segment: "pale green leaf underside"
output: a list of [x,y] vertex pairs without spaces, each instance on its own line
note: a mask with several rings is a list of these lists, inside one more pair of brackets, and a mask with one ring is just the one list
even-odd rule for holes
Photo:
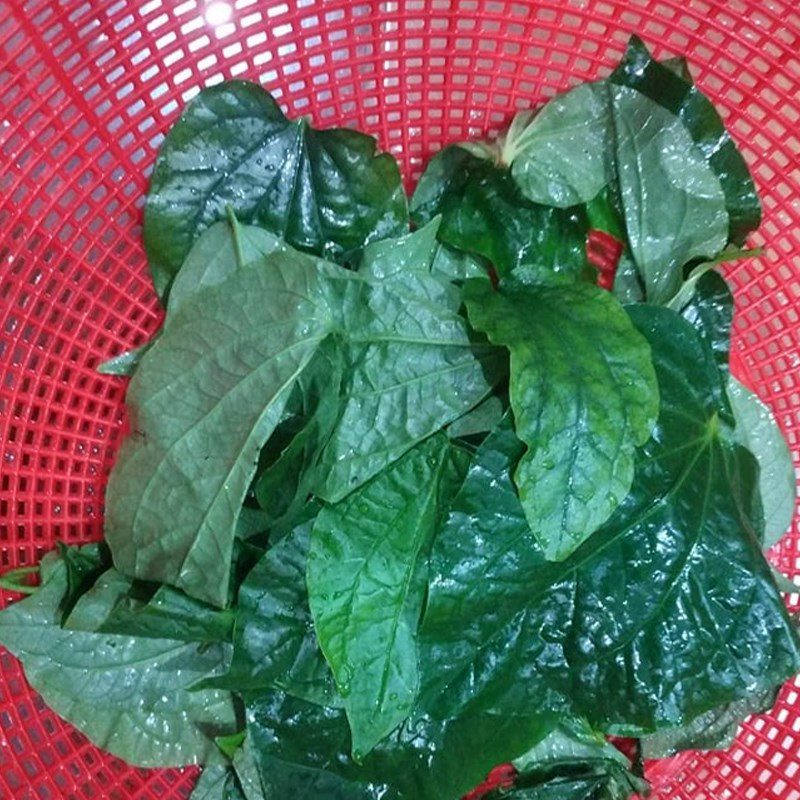
[[117,567],[125,574],[175,585],[197,598],[221,606],[226,604],[235,525],[261,446],[278,423],[292,383],[308,363],[321,340],[333,329],[333,317],[323,298],[322,280],[314,260],[299,255],[277,254],[264,263],[233,273],[223,284],[204,290],[168,319],[160,337],[142,361],[131,384],[127,399],[132,413],[134,432],[124,443],[108,485],[106,534]]
[[205,288],[218,285],[228,278],[239,268],[276,252],[290,253],[290,249],[282,239],[259,227],[240,224],[234,220],[217,222],[204,231],[193,245],[174,280],[168,298],[168,313],[174,313],[184,304],[186,300]]
[[759,464],[759,488],[764,514],[764,547],[769,548],[778,542],[788,529],[794,516],[797,493],[796,478],[790,450],[777,423],[770,410],[756,395],[731,376],[728,386],[728,395],[736,421],[735,438],[752,452]]
[[[219,645],[205,647],[172,640],[132,637],[61,629],[59,605],[66,588],[66,572],[62,561],[50,562],[45,583],[35,595],[6,609],[0,616],[0,642],[22,661],[28,681],[52,708],[98,746],[129,763],[144,767],[175,767],[205,762],[217,753],[211,736],[233,732],[236,724],[233,703],[228,693],[216,691],[189,692],[190,685],[220,667],[224,652]],[[86,601],[105,607],[119,595],[113,572],[94,589],[94,600]],[[80,601],[73,613],[83,614]]]
[[504,149],[504,161],[511,165],[512,174],[523,193],[534,202],[564,208],[592,200],[612,178],[613,165],[609,159],[610,109],[607,90],[603,84],[583,84],[551,100],[530,119],[530,112],[521,112],[515,120],[517,132],[514,137],[508,136]]

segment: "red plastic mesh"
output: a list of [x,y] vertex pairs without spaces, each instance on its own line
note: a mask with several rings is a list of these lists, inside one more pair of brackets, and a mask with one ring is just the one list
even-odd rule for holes
[[[497,134],[517,108],[529,106],[576,82],[604,74],[621,55],[629,32],[639,32],[661,55],[686,54],[703,89],[716,100],[755,174],[765,206],[765,221],[752,242],[767,247],[765,255],[730,271],[737,288],[736,370],[771,404],[800,460],[800,177],[798,173],[800,101],[800,14],[793,0],[383,0],[297,0],[293,2],[124,0],[0,0],[0,570],[36,562],[56,541],[85,542],[101,536],[104,485],[119,439],[123,382],[93,372],[100,360],[145,341],[159,325],[160,311],[151,290],[140,238],[143,191],[158,145],[183,106],[202,87],[234,76],[261,81],[292,114],[310,114],[318,125],[353,125],[371,132],[399,159],[410,186],[428,157],[448,141]],[[104,755],[50,712],[26,684],[18,663],[6,651],[0,654],[0,798],[170,799],[188,797],[197,771],[138,771]],[[748,722],[730,753],[686,756],[650,768],[658,799],[800,800],[800,682],[786,686],[773,713]],[[774,562],[789,576],[800,574],[800,532],[796,519],[793,531],[773,552]]]

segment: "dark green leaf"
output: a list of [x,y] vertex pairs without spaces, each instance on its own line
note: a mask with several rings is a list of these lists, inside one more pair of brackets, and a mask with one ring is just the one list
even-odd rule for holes
[[745,162],[725,128],[722,120],[712,104],[693,84],[685,69],[678,72],[668,64],[654,61],[641,40],[633,35],[623,60],[610,77],[611,82],[629,87],[641,92],[679,118],[689,132],[695,144],[720,180],[730,221],[730,239],[740,246],[749,232],[756,229],[760,223],[761,211],[756,189]]
[[465,415],[456,420],[448,426],[447,432],[451,439],[470,437],[493,430],[499,423],[505,411],[503,401],[496,395],[492,395]]
[[417,225],[427,222],[439,213],[443,216],[439,236],[446,244],[488,259],[502,276],[520,268],[562,272],[575,277],[593,278],[595,273],[586,260],[585,244],[589,226],[583,208],[557,209],[535,204],[527,200],[518,189],[509,171],[485,159],[477,158],[461,146],[449,146],[432,159],[421,179],[411,203],[412,215]]
[[729,354],[734,302],[732,294],[724,278],[714,270],[703,273],[696,282],[693,294],[681,311],[682,316],[692,324],[713,354],[722,377],[723,386],[727,383]]
[[266,522],[274,538],[294,525],[314,485],[319,482],[319,458],[338,421],[341,406],[345,400],[340,396],[343,374],[343,349],[337,340],[329,340],[319,348],[309,365],[298,378],[287,404],[287,410],[293,414],[294,434],[275,460],[257,478],[254,488],[256,499],[266,513]]
[[529,449],[517,468],[515,479],[528,521],[547,558],[558,561],[566,557],[608,519],[627,494],[633,479],[635,447],[648,440],[658,413],[658,388],[647,341],[634,327],[620,304],[611,294],[591,285],[547,286],[502,285],[496,292],[487,282],[471,282],[465,285],[464,296],[473,326],[487,334],[493,343],[508,346],[511,356],[510,397],[518,434]]
[[[440,722],[424,718],[402,725],[389,739],[382,742],[358,765],[350,759],[351,744],[348,723],[343,711],[315,706],[279,693],[247,699],[248,739],[266,767],[261,775],[269,775],[274,768],[279,780],[286,780],[287,769],[293,769],[299,786],[314,786],[320,772],[334,773],[349,783],[368,787],[366,797],[384,800],[456,800],[480,783],[492,767],[524,753],[551,730],[552,721],[537,715],[533,717],[478,715]],[[299,783],[302,775],[308,783]],[[309,791],[311,797],[321,796]],[[277,797],[287,796],[278,792]]]
[[320,644],[333,672],[352,730],[354,759],[359,760],[406,718],[415,700],[418,684],[416,633],[426,587],[428,546],[435,526],[458,480],[463,459],[444,436],[434,437],[418,446],[340,504],[322,509],[313,527],[307,573],[310,606]]
[[135,433],[124,442],[107,490],[106,536],[119,569],[133,577],[172,584],[197,598],[223,607],[227,602],[235,524],[255,468],[258,450],[281,419],[290,389],[334,324],[318,263],[306,255],[276,253],[267,261],[233,273],[224,283],[198,293],[169,318],[158,339],[142,361],[130,385],[127,400],[133,414]]
[[66,590],[61,602],[61,623],[65,621],[80,598],[111,565],[111,557],[109,549],[104,543],[94,544],[81,548],[67,546],[61,542],[57,542],[57,548],[65,570],[66,580]]
[[341,712],[307,704],[278,693],[263,696],[248,705],[247,714],[248,737],[243,755],[250,758],[252,765],[248,770],[250,784],[260,785],[266,798],[324,798],[328,800],[393,800],[396,796],[381,784],[358,779],[358,768],[348,760],[349,738],[346,720]]
[[254,83],[230,81],[205,89],[192,100],[161,146],[150,184],[145,213],[144,237],[156,289],[162,297],[198,235],[212,224],[224,218],[230,206],[241,221],[255,223],[281,236],[292,246],[337,260],[368,242],[403,232],[407,226],[406,202],[396,161],[390,154],[377,155],[373,138],[349,129],[314,130],[304,119],[289,121],[269,94]]
[[587,717],[601,731],[633,734],[681,724],[710,709],[776,685],[799,669],[800,653],[796,631],[775,588],[758,539],[760,511],[754,499],[758,468],[750,454],[723,435],[720,404],[712,389],[718,379],[718,367],[696,332],[673,311],[640,305],[629,312],[650,343],[661,391],[661,413],[652,439],[638,451],[635,479],[629,496],[606,525],[565,562],[548,564],[527,525],[509,475],[524,448],[507,429],[486,441],[434,543],[431,584],[421,643],[423,705],[439,717],[469,700],[474,708],[502,713],[561,708]]
[[[34,596],[8,607],[0,616],[0,642],[22,661],[28,681],[53,710],[85,734],[96,745],[136,766],[161,767],[203,763],[217,751],[212,737],[235,731],[235,714],[231,695],[217,691],[189,692],[188,687],[221,666],[224,651],[216,644],[204,648],[178,641],[61,629],[59,608],[67,589],[67,570],[63,559],[49,554],[42,570],[44,584]],[[130,583],[111,569],[75,604],[70,620],[101,620]]]
[[226,674],[207,682],[210,686],[245,691],[279,688],[291,694],[322,705],[336,705],[339,701],[330,670],[319,648],[308,603],[305,578],[311,521],[300,526],[268,550],[246,578],[239,591],[233,654],[229,670]]
[[[583,721],[569,719],[562,722],[543,740],[513,763],[520,774],[516,782],[520,794],[512,793],[510,797],[553,798],[559,800],[587,797],[593,800],[627,800],[635,793],[647,794],[648,784],[632,775],[628,760],[602,736],[595,733]],[[588,787],[592,789],[589,794],[583,794]],[[557,787],[563,794],[555,793]]]
[[230,766],[216,765],[207,765],[204,769],[189,800],[268,800],[263,797],[245,797],[240,790],[233,770]]

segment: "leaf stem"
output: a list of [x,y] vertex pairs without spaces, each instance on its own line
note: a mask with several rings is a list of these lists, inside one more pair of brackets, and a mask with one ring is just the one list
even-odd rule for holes
[[229,223],[231,227],[234,245],[234,249],[239,267],[244,266],[244,255],[242,247],[240,225],[233,208],[230,204],[226,204],[226,211]]
[[38,590],[39,586],[33,586],[23,582],[28,575],[38,573],[40,567],[36,566],[30,567],[22,567],[11,570],[0,577],[0,589],[23,594],[33,594]]

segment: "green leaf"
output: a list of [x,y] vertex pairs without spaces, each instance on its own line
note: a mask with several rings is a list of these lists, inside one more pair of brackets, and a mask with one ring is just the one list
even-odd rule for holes
[[266,521],[273,539],[294,525],[313,487],[319,480],[319,458],[338,421],[342,403],[341,388],[343,377],[343,349],[338,341],[331,339],[319,348],[309,365],[298,378],[286,407],[292,415],[293,427],[297,430],[274,461],[261,472],[254,484],[255,497],[266,513]]
[[245,797],[239,788],[233,770],[230,766],[216,765],[207,765],[203,770],[189,800],[267,800],[263,797]]
[[226,674],[207,681],[205,685],[246,692],[276,688],[317,704],[331,706],[340,703],[330,670],[320,650],[314,630],[305,581],[306,568],[312,520],[301,525],[269,549],[245,579],[239,590],[233,653],[229,669]]
[[175,277],[169,293],[168,313],[175,313],[188,299],[203,289],[221,284],[239,269],[274,253],[288,253],[290,249],[282,239],[259,227],[242,225],[233,216],[230,220],[217,222],[202,232],[192,246]]
[[238,784],[246,800],[272,800],[273,795],[268,795],[265,788],[262,784],[250,738],[246,736],[243,744],[234,756],[233,765]]
[[611,95],[616,147],[615,154],[620,194],[631,251],[644,281],[648,302],[665,303],[676,293],[682,282],[682,267],[694,258],[712,258],[725,248],[729,235],[729,220],[722,186],[682,122],[671,113],[641,93],[623,86],[610,85],[609,90]]
[[150,183],[144,221],[144,238],[156,289],[162,298],[201,231],[225,217],[229,206],[240,220],[264,227],[299,249],[339,260],[373,240],[402,233],[407,227],[407,208],[397,164],[390,154],[376,154],[375,139],[350,129],[313,130],[304,119],[289,121],[269,94],[256,84],[231,80],[202,91],[189,104],[161,146]]
[[449,492],[458,479],[461,459],[444,436],[436,436],[410,451],[399,461],[340,504],[322,509],[312,529],[307,576],[310,606],[322,650],[330,664],[352,729],[354,759],[359,760],[406,718],[415,699],[418,686],[416,631],[425,592],[428,545]]
[[215,742],[220,750],[229,760],[233,759],[236,753],[243,745],[246,735],[244,731],[238,731],[236,733],[215,738]]
[[708,271],[701,275],[695,284],[694,292],[681,311],[681,315],[693,325],[713,356],[720,371],[723,395],[728,376],[728,366],[734,302],[732,294],[724,278],[716,271]]
[[548,559],[560,560],[566,557],[608,519],[627,494],[633,481],[635,447],[648,440],[658,414],[658,388],[647,341],[634,327],[620,304],[610,293],[588,285],[562,286],[501,286],[497,292],[486,282],[469,282],[463,292],[473,326],[487,333],[491,342],[509,347],[511,358],[510,397],[518,434],[529,449],[517,468],[515,479],[528,522]]
[[111,559],[109,550],[105,543],[92,544],[82,548],[68,546],[62,542],[57,542],[57,549],[64,566],[66,577],[66,590],[61,601],[61,620],[62,624],[67,620],[75,605],[84,594],[111,565]]
[[[159,586],[138,582],[129,582],[129,588],[119,598],[116,604],[102,620],[96,619],[91,622],[94,631],[152,638],[166,638],[188,642],[229,642],[232,637],[234,616],[231,610],[220,611],[168,586]],[[75,620],[68,620],[68,627],[75,627]]]
[[260,786],[266,798],[285,798],[304,797],[331,800],[395,800],[398,796],[381,783],[358,779],[358,769],[347,757],[349,738],[346,721],[340,711],[306,704],[277,692],[260,696],[247,705],[247,737],[241,758],[251,761],[246,767],[245,786]]
[[613,146],[611,138],[611,110],[605,85],[586,83],[555,97],[534,114],[528,111],[518,113],[510,129],[503,151],[503,160],[510,165],[513,177],[523,194],[533,202],[565,208],[592,200],[613,178],[614,165],[608,154]]
[[643,738],[641,742],[643,757],[647,759],[669,758],[684,750],[724,750],[732,745],[739,727],[751,714],[765,712],[771,709],[776,699],[778,688],[769,688],[729,704],[713,709],[701,715],[682,727],[667,729]]
[[439,236],[445,244],[487,258],[503,276],[518,268],[562,272],[573,277],[593,279],[596,273],[586,260],[585,244],[589,226],[584,208],[558,209],[532,203],[523,196],[508,170],[471,154],[462,147],[455,145],[446,148],[431,159],[411,201],[412,217],[417,224],[428,222],[439,213],[443,216]]
[[452,439],[469,437],[491,431],[498,425],[505,412],[503,402],[499,397],[492,395],[485,400],[465,415],[456,420],[448,426],[447,434]]
[[408,450],[465,413],[485,398],[503,375],[505,364],[502,352],[475,336],[460,313],[460,290],[449,281],[429,272],[439,250],[429,226],[396,242],[395,258],[405,262],[404,247],[414,251],[418,267],[390,273],[369,250],[357,276],[361,281],[350,283],[342,304],[346,333],[346,374],[342,389],[344,403],[336,426],[320,460],[319,481],[313,491],[328,502],[338,502],[403,455]]
[[[513,762],[520,775],[515,784],[521,789],[518,795],[512,791],[511,797],[553,798],[557,800],[571,800],[575,797],[596,800],[628,800],[633,793],[647,795],[648,784],[630,773],[630,764],[621,752],[579,719],[566,719],[529,751]],[[589,786],[592,790],[587,794],[583,793]],[[576,780],[574,787],[569,785]]]
[[680,119],[645,94],[615,83],[602,82],[577,88],[552,100],[509,145],[513,176],[528,198],[554,207],[593,199],[607,183],[613,187],[626,227],[631,252],[645,285],[648,302],[666,303],[678,290],[682,282],[682,266],[696,258],[717,256],[728,240],[729,221],[723,188],[718,177]]
[[759,478],[758,483],[764,514],[764,548],[768,549],[777,543],[791,525],[794,516],[797,493],[797,485],[791,452],[771,411],[757,396],[732,376],[727,387],[727,393],[736,423],[734,438],[753,453],[759,465]]
[[105,533],[118,569],[133,577],[172,584],[194,597],[223,607],[227,602],[231,560],[236,521],[255,468],[259,449],[280,420],[292,386],[334,324],[317,262],[305,255],[275,253],[265,263],[233,273],[224,283],[198,293],[168,319],[159,338],[143,359],[131,383],[127,397],[137,432],[124,442],[108,485]]
[[638,37],[632,36],[623,60],[608,79],[613,83],[629,87],[642,93],[678,117],[690,134],[694,143],[720,181],[730,221],[730,240],[740,246],[749,232],[759,227],[761,211],[755,186],[746,164],[713,105],[692,83],[684,64],[679,71],[666,62],[660,63],[653,60],[643,42]]
[[152,344],[149,342],[139,347],[122,353],[101,363],[97,368],[97,372],[101,374],[124,377],[128,377],[132,375],[144,355]]
[[249,740],[270,768],[280,765],[284,769],[291,767],[313,784],[320,770],[335,774],[348,781],[370,786],[381,797],[414,800],[457,800],[483,780],[493,766],[523,754],[551,730],[553,720],[537,715],[530,717],[468,714],[441,722],[424,717],[405,723],[364,758],[363,764],[356,764],[350,756],[351,746],[350,732],[344,711],[309,704],[281,693],[271,693],[246,698]]
[[[220,666],[224,653],[217,644],[202,648],[179,641],[66,630],[60,627],[60,606],[67,589],[67,569],[62,558],[49,554],[42,570],[44,583],[36,595],[10,606],[0,614],[0,642],[22,661],[28,682],[54,711],[85,734],[94,744],[138,767],[164,767],[203,763],[216,752],[213,737],[235,731],[235,714],[231,696],[219,691],[189,692],[188,687]],[[112,570],[78,601],[70,617],[100,619],[129,583]]]
[[761,512],[755,499],[756,463],[746,450],[730,443],[720,421],[722,406],[710,388],[718,381],[718,368],[696,331],[672,311],[651,306],[633,306],[629,311],[637,327],[650,342],[661,393],[661,411],[652,439],[638,451],[635,478],[629,495],[611,519],[565,562],[548,563],[528,527],[510,475],[524,448],[507,427],[485,441],[433,546],[428,603],[420,640],[422,672],[421,706],[440,718],[469,700],[474,710],[498,713],[558,710],[586,717],[596,729],[631,736],[682,724],[711,709],[781,683],[800,667],[800,645],[761,551],[758,533]]

